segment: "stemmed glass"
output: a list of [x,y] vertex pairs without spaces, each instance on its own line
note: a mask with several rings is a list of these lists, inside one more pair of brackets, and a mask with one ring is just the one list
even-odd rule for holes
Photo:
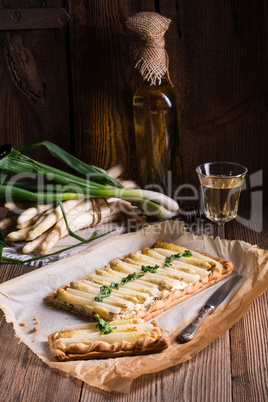
[[202,191],[204,208],[205,214],[208,219],[218,224],[218,233],[221,239],[224,237],[224,224],[235,218],[237,215],[239,201],[242,185],[248,169],[244,166],[236,163],[224,162],[213,162],[211,163],[206,163],[197,167],[196,169],[200,182]]

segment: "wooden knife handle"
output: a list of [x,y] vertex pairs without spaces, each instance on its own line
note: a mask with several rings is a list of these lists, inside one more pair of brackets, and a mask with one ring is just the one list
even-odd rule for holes
[[187,342],[193,339],[199,327],[205,318],[214,310],[212,306],[205,305],[201,311],[196,319],[190,324],[180,333],[179,337],[181,341]]

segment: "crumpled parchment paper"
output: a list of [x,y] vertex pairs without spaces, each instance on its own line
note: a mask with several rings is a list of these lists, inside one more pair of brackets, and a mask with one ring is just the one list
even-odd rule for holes
[[[169,221],[149,226],[137,232],[114,236],[99,242],[74,255],[4,283],[0,285],[0,306],[4,312],[8,322],[12,322],[17,337],[21,340],[48,365],[80,379],[93,386],[109,391],[129,392],[133,380],[143,374],[153,373],[178,364],[190,359],[228,329],[244,315],[250,307],[251,302],[268,288],[268,251],[261,250],[255,245],[251,245],[242,241],[232,241],[216,239],[205,235],[197,236],[183,232],[183,222]],[[172,338],[171,346],[162,353],[142,356],[131,356],[97,360],[62,362],[57,362],[52,356],[48,346],[47,335],[65,326],[85,322],[86,320],[67,311],[52,309],[43,303],[44,297],[56,288],[62,285],[81,278],[90,272],[107,264],[114,258],[151,245],[158,240],[163,240],[186,246],[191,249],[201,250],[222,258],[231,260],[234,264],[234,274],[239,273],[243,277],[219,308],[205,320],[193,340],[181,345],[177,340],[177,335],[197,314],[210,296],[225,280],[205,290],[156,317],[157,321]],[[39,322],[38,326],[34,324],[35,316]],[[38,332],[33,332],[33,326],[38,327]],[[21,326],[21,321],[27,325]]]

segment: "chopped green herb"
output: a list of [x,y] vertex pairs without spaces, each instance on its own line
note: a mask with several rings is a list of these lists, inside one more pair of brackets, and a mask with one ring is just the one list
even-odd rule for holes
[[105,286],[102,286],[101,285],[99,294],[96,298],[95,296],[95,301],[102,302],[103,302],[103,298],[109,297],[112,291],[112,288],[108,286],[104,285]]
[[98,320],[99,321],[96,325],[96,329],[97,327],[101,332],[103,334],[108,334],[112,332],[113,330],[117,328],[118,327],[110,327],[110,322],[104,320],[97,314],[95,314],[95,316]]
[[165,265],[167,267],[171,266],[173,261],[176,259],[180,258],[184,255],[181,253],[177,253],[179,254],[175,254],[165,258],[164,266]]
[[143,266],[142,264],[141,270],[144,272],[156,273],[158,268],[159,268],[159,265],[155,264],[154,268],[153,266]]
[[192,256],[192,252],[189,250],[185,250],[184,254],[180,253],[175,254],[165,258],[164,266],[165,265],[167,267],[171,266],[173,261],[176,259],[183,257],[190,257]]
[[[98,296],[95,297],[95,301],[99,302],[103,302],[103,299],[110,296],[114,288],[118,290],[120,285],[121,284],[112,282],[109,287],[105,285],[100,287],[100,291]],[[136,280],[145,275],[143,274],[137,274],[135,271],[133,274],[129,274],[127,277],[123,277],[121,281],[122,286],[123,285],[126,284],[132,280]],[[158,268],[157,264],[156,267]],[[150,267],[153,268],[154,270],[154,267]]]
[[189,250],[185,250],[184,255],[182,256],[187,257],[191,257],[192,256],[192,252]]
[[144,274],[140,274],[138,275],[135,271],[133,274],[129,274],[127,277],[123,277],[121,281],[121,284],[124,285],[131,281],[132,279],[135,280],[139,279],[140,277],[144,276]]
[[110,285],[111,288],[115,288],[115,289],[119,290],[119,283],[114,283],[113,281]]

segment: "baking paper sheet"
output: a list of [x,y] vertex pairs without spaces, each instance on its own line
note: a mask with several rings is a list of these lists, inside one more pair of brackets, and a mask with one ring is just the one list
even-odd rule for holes
[[[216,239],[205,235],[197,236],[183,232],[183,222],[169,221],[147,227],[137,232],[114,236],[99,242],[74,255],[4,283],[0,287],[0,306],[5,313],[7,321],[13,323],[16,335],[46,363],[51,366],[80,379],[93,386],[109,391],[114,390],[124,392],[129,392],[133,380],[140,375],[159,371],[188,360],[227,330],[247,312],[252,301],[268,288],[268,252],[251,245],[242,241],[232,241]],[[177,336],[181,329],[193,319],[202,307],[208,298],[223,282],[216,284],[165,312],[155,318],[163,328],[172,338],[171,346],[162,353],[142,356],[130,356],[111,359],[63,362],[57,362],[52,356],[49,349],[47,339],[48,334],[60,329],[64,326],[87,321],[67,311],[52,309],[43,303],[44,297],[56,288],[71,281],[79,279],[98,268],[102,267],[115,258],[153,244],[156,240],[162,240],[186,246],[187,248],[200,250],[232,261],[235,267],[234,272],[242,275],[242,279],[228,297],[216,311],[206,319],[193,341],[183,344],[177,343]],[[38,332],[33,332],[33,326],[38,328]],[[40,324],[35,324],[35,316]],[[27,326],[20,326],[23,321]]]

